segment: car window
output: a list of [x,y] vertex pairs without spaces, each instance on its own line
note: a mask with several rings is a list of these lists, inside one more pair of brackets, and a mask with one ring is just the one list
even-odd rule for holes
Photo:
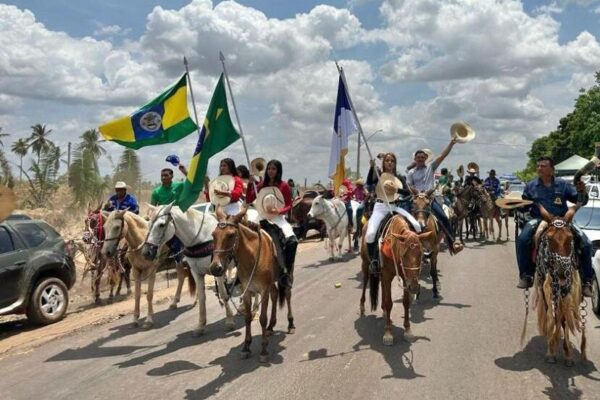
[[9,232],[8,232],[6,228],[2,227],[0,227],[0,254],[2,254],[14,251],[15,248],[11,237]]
[[15,230],[18,232],[25,242],[29,247],[37,247],[43,243],[47,239],[47,234],[42,228],[35,224],[30,224],[20,223],[14,225]]

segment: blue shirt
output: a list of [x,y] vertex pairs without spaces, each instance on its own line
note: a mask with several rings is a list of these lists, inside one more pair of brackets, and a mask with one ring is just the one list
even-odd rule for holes
[[493,193],[496,197],[500,196],[502,192],[500,187],[500,183],[499,179],[495,178],[493,178],[487,177],[484,182],[484,186],[489,192]]
[[130,194],[126,194],[124,198],[119,201],[116,194],[109,198],[109,202],[111,203],[111,207],[106,208],[107,211],[120,210],[127,210],[136,214],[140,213],[139,212],[139,207],[136,198]]
[[541,216],[538,205],[542,205],[551,215],[562,217],[568,211],[567,200],[573,203],[577,203],[577,192],[574,186],[559,178],[553,178],[552,183],[548,187],[544,185],[540,178],[536,178],[527,183],[526,187],[522,196],[525,199],[531,200],[535,203],[531,207],[531,216],[534,218],[541,218]]

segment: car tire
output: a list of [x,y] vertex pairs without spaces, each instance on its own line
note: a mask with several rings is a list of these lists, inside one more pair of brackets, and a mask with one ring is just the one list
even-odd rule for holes
[[598,277],[595,276],[593,280],[592,289],[593,294],[592,299],[592,308],[594,312],[598,315],[600,315],[600,286],[598,281]]
[[29,300],[26,313],[30,321],[35,324],[45,325],[57,322],[65,316],[69,301],[68,290],[63,281],[57,278],[46,278],[38,282]]

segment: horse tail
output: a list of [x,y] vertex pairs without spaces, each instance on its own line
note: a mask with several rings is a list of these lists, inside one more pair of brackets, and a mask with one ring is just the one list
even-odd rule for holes
[[186,268],[185,270],[188,277],[188,285],[189,293],[191,297],[195,297],[197,288],[195,279],[194,278],[193,274],[191,274],[190,270]]
[[283,308],[285,302],[287,291],[288,289],[284,286],[280,284],[277,285],[278,291],[278,298],[279,308]]
[[370,274],[369,281],[369,292],[371,308],[371,311],[376,311],[378,304],[378,299],[379,283],[380,279],[379,274],[375,273],[376,274]]

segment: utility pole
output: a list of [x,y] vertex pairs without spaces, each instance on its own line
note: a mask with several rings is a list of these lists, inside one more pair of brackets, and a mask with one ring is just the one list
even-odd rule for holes
[[67,158],[67,162],[68,170],[70,169],[71,159],[71,142],[68,142]]

